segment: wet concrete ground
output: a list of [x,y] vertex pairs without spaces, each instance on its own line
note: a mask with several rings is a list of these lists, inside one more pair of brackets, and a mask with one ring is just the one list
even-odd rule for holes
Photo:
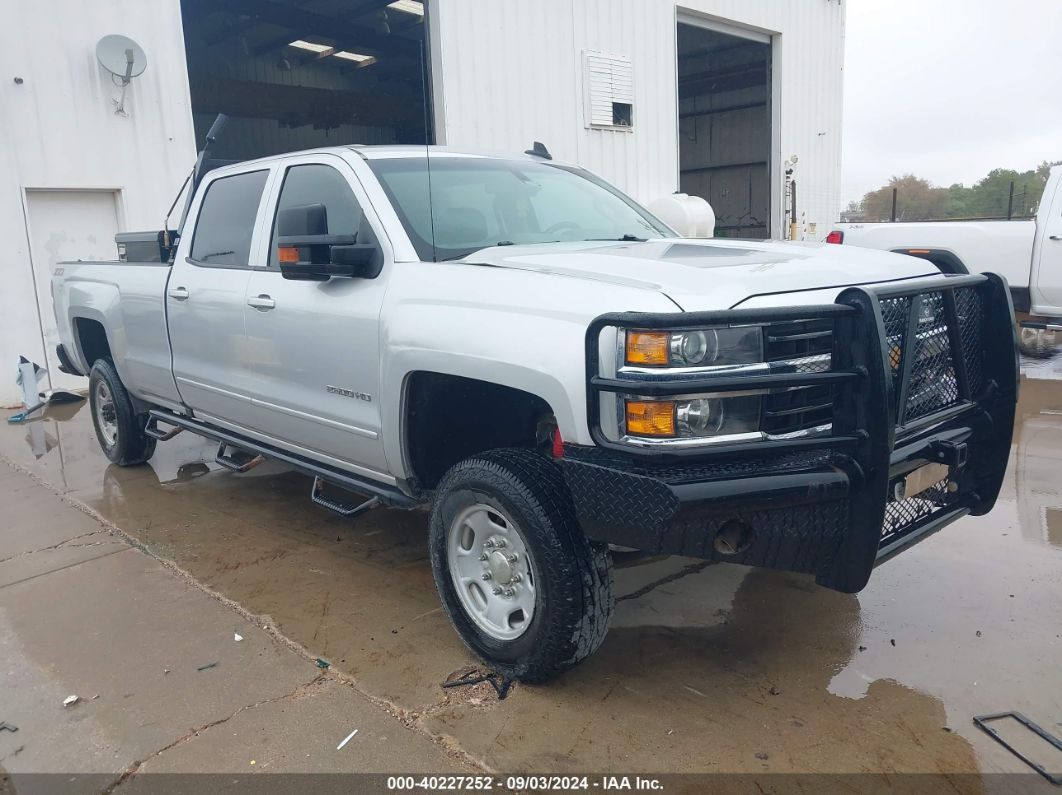
[[488,768],[505,771],[808,772],[1027,772],[1026,766],[973,726],[972,716],[1015,709],[1062,736],[1062,380],[1025,378],[1007,483],[992,515],[961,520],[877,570],[867,589],[855,596],[823,590],[801,576],[674,558],[619,562],[617,610],[610,634],[595,657],[547,686],[519,686],[502,702],[488,691],[441,690],[441,681],[474,662],[448,624],[438,604],[426,552],[427,513],[379,510],[349,522],[309,503],[310,479],[268,463],[245,475],[233,475],[213,465],[214,446],[185,433],[161,445],[149,466],[127,470],[108,464],[97,447],[87,407],[56,407],[48,419],[25,426],[0,426],[0,454],[123,529],[154,555],[174,562],[196,579],[273,625],[286,637],[352,677],[362,692],[389,705],[422,732],[460,747]]

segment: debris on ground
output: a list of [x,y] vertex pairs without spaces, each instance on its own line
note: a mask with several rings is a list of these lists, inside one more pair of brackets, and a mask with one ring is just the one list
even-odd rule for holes
[[204,665],[197,668],[197,671],[202,672],[216,667],[220,664],[216,661]]
[[69,695],[64,699],[62,703],[64,707],[68,707],[76,703],[80,700],[78,695]]
[[978,637],[982,637],[982,632],[979,630],[976,631],[976,636]]
[[868,647],[860,645],[858,648],[858,651],[860,652],[864,652],[868,649],[866,648]]
[[890,644],[894,647],[896,646],[896,642],[895,639],[890,639]]
[[348,736],[343,739],[337,747],[336,750],[339,751],[358,733],[358,729],[354,729]]
[[772,686],[769,690],[769,694],[773,696],[775,696],[780,695],[781,691],[776,687]]
[[18,727],[8,723],[0,721],[0,731],[8,731],[14,733],[18,731]]
[[87,398],[83,395],[64,390],[50,390],[43,393],[38,392],[38,382],[47,374],[47,370],[21,355],[16,380],[16,384],[21,387],[25,407],[23,411],[8,417],[8,423],[15,424],[24,423],[32,415],[49,404],[57,404],[83,401]]
[[757,752],[755,755],[756,758],[760,760],[765,761],[769,758],[768,754],[764,752]]
[[330,663],[322,658],[318,657],[315,661],[316,666],[321,669],[327,669],[330,667]]
[[499,700],[504,700],[509,694],[513,681],[495,672],[482,670],[472,667],[457,671],[441,684],[442,688],[447,689],[459,687],[472,686],[485,682],[491,685],[496,693]]
[[236,642],[240,642],[244,640],[243,636],[242,636],[238,633],[234,633],[234,641]]

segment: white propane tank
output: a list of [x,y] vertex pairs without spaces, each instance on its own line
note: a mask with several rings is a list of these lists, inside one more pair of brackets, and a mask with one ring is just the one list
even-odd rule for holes
[[711,205],[701,197],[680,193],[675,193],[655,200],[648,205],[648,209],[682,236],[690,238],[713,238],[716,218]]

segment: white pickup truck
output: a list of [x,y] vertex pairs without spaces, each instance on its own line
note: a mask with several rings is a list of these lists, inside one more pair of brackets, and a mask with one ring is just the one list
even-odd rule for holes
[[877,249],[915,256],[933,262],[943,273],[974,273],[995,272],[1004,276],[1009,283],[1021,330],[1020,339],[1023,350],[1033,355],[1048,352],[1053,348],[1054,332],[1062,330],[1062,174],[1062,167],[1053,167],[1050,173],[1035,220],[1004,220],[862,223],[839,223],[827,237],[827,242]]
[[52,284],[64,368],[90,376],[91,413],[100,445],[111,462],[128,467],[148,460],[158,442],[184,430],[216,440],[220,465],[241,472],[268,456],[313,476],[313,500],[350,516],[378,504],[407,508],[430,503],[429,555],[440,597],[458,633],[474,651],[507,677],[539,682],[575,664],[602,643],[613,606],[610,545],[806,573],[826,587],[852,593],[864,587],[875,566],[966,513],[989,512],[1000,488],[1011,440],[1017,383],[1012,307],[1005,281],[996,275],[945,276],[924,260],[837,246],[680,238],[646,210],[589,172],[552,160],[544,149],[503,157],[423,147],[336,147],[223,166],[198,178],[177,245],[144,261],[76,262],[57,267]]

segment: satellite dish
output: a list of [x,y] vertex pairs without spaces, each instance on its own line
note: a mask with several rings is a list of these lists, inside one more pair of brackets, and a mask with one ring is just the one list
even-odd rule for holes
[[100,65],[114,76],[121,78],[124,82],[143,73],[148,65],[145,53],[137,43],[128,37],[117,34],[111,34],[100,39],[96,46],[96,55]]
[[142,74],[147,68],[147,58],[142,48],[131,38],[117,34],[111,34],[101,38],[96,45],[96,56],[99,63],[111,76],[112,81],[122,88],[121,99],[115,101],[117,115],[126,115],[124,108],[125,91],[132,79]]

